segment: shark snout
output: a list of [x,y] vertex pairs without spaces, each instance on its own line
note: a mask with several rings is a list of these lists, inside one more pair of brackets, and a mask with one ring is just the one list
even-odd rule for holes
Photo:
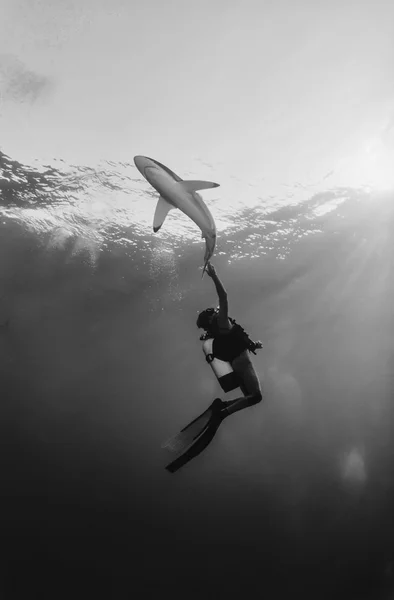
[[135,155],[134,160],[135,165],[140,172],[140,173],[144,175],[144,168],[146,165],[146,161],[145,157],[141,156],[136,156]]
[[134,157],[134,161],[135,165],[142,175],[146,178],[147,178],[147,169],[157,168],[157,166],[153,160],[148,157],[138,155]]

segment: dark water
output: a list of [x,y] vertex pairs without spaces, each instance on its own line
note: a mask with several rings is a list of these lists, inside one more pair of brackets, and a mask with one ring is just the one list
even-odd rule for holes
[[[61,244],[53,244],[53,225],[32,226],[31,212],[48,205],[60,211],[79,200],[72,195],[82,186],[80,173],[66,174],[56,169],[42,174],[2,156],[2,207],[0,246],[1,457],[2,547],[0,590],[3,598],[154,598],[171,595],[176,598],[291,598],[393,598],[394,590],[393,368],[394,364],[394,195],[357,190],[332,190],[301,205],[271,212],[270,219],[274,242],[259,258],[240,258],[228,264],[232,246],[259,230],[252,213],[241,231],[224,240],[214,262],[229,292],[230,312],[265,348],[253,360],[264,385],[264,403],[228,418],[207,450],[175,476],[167,473],[161,443],[205,408],[220,390],[203,358],[195,325],[196,311],[216,301],[211,280],[200,277],[201,248],[180,243],[180,256],[166,260],[161,242],[108,224],[94,257],[84,241],[80,217]],[[336,210],[316,217],[311,210],[346,192],[347,199]],[[117,242],[126,233],[136,242],[132,247]]]

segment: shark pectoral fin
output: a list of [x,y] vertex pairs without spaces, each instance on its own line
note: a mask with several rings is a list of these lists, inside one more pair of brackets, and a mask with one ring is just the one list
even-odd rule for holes
[[169,211],[174,207],[161,196],[160,196],[157,204],[154,216],[153,227],[154,232],[157,232],[161,227]]
[[184,190],[190,193],[194,192],[198,190],[207,189],[218,187],[221,185],[213,182],[193,180],[184,180],[184,181],[177,182],[182,186]]

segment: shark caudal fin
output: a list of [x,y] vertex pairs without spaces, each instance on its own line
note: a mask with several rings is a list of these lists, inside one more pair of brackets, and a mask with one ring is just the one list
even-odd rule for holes
[[202,238],[205,238],[206,246],[204,258],[204,265],[202,274],[202,278],[203,278],[205,271],[206,273],[207,266],[214,253],[216,242],[216,230],[209,235],[203,234]]
[[208,189],[219,187],[220,184],[212,182],[195,180],[184,180],[177,183],[185,190],[190,193],[194,192],[199,190]]
[[209,260],[208,258],[205,262],[202,273],[201,279],[203,278],[205,271],[206,273],[206,268],[209,261]]
[[167,215],[169,211],[175,207],[168,202],[161,196],[160,196],[157,204],[154,216],[153,227],[154,232],[157,232],[161,227],[164,222]]

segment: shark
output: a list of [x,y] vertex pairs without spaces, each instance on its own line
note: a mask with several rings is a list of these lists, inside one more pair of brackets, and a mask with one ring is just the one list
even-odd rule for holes
[[205,240],[206,246],[202,276],[206,270],[207,265],[214,252],[216,241],[216,227],[213,216],[197,191],[207,189],[219,187],[219,183],[195,180],[183,180],[170,169],[158,161],[145,156],[134,156],[134,162],[136,167],[143,176],[159,194],[159,198],[154,215],[153,224],[154,233],[159,231],[162,226],[169,211],[177,208],[190,218],[200,229]]

